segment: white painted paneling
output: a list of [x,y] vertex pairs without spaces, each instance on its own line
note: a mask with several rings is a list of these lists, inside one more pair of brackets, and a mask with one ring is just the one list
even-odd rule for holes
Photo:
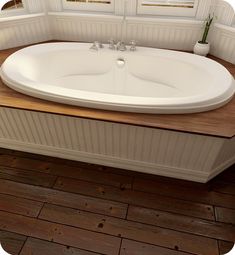
[[60,0],[48,0],[49,11],[56,12],[62,11],[63,7],[62,9],[62,1]]
[[[161,19],[159,20],[147,19],[127,18],[127,23],[125,31],[125,41],[128,42],[133,39],[137,40],[138,45],[185,50],[192,50],[195,43],[201,35],[202,31],[202,23],[197,21],[193,22],[181,21],[180,20],[173,22],[165,22]],[[121,18],[117,18],[97,16],[92,17],[83,15],[69,15],[57,13],[49,13],[52,26],[53,39],[79,41],[90,41],[98,40],[106,43],[110,38],[114,38],[117,41],[121,39]]]
[[37,15],[25,15],[25,17],[17,20],[12,20],[0,22],[0,31],[1,29],[0,38],[0,49],[6,49],[19,46],[24,45],[35,43],[43,41],[51,40],[52,38],[50,34],[50,30],[48,22],[44,15],[40,15],[36,14]]
[[225,144],[230,149],[235,147],[230,144],[230,140],[208,136],[135,126],[66,116],[21,110],[0,107],[0,147],[16,149],[20,146],[22,150],[83,161],[133,170],[185,179],[206,182],[209,176],[213,175],[213,167],[216,161],[222,164],[224,160],[232,159],[231,164],[235,162],[234,151],[225,157],[221,149]]
[[30,13],[38,13],[43,12],[43,1],[45,0],[27,0],[27,4],[28,10]]
[[229,26],[231,26],[232,25],[234,20],[235,14],[234,10],[230,4],[225,1],[221,0],[219,0],[218,2],[217,0],[216,8],[215,12],[216,22],[222,24]]
[[26,15],[22,16],[17,19],[7,19],[0,21],[0,31],[1,29],[0,38],[0,50],[5,49],[35,43],[52,39],[49,24],[47,18],[42,14],[35,14],[31,15]]
[[[137,7],[137,5],[136,0],[127,0],[126,13],[129,16],[136,15]],[[118,15],[123,15],[124,13],[124,6],[125,0],[115,0],[115,14]]]
[[[49,10],[55,11],[43,16],[39,14],[29,15],[8,18],[1,18],[0,23],[1,34],[0,35],[0,49],[5,49],[54,39],[89,42],[97,40],[107,42],[111,37],[117,41],[121,39],[121,30],[122,16],[116,15],[91,15],[72,13],[63,13],[61,0],[27,0],[27,8],[31,14]],[[138,45],[163,48],[192,51],[195,42],[201,38],[202,34],[203,22],[195,20],[163,19],[151,17],[147,18],[134,16],[127,16],[127,24],[124,32],[126,44],[133,39],[137,41]],[[235,29],[230,26],[234,20],[234,12],[229,4],[222,0],[207,0],[200,2],[199,8],[197,14],[197,19],[204,19],[210,10],[210,2],[216,10],[217,21],[226,25],[217,25],[210,31],[211,53],[216,56],[235,64],[235,52],[234,48],[235,42]],[[128,15],[134,15],[136,8],[136,0],[128,0]],[[123,0],[117,0],[115,3],[115,14],[123,14]]]
[[216,3],[214,2],[217,0],[200,0],[199,3],[197,12],[196,17],[197,19],[201,20],[205,20],[208,16],[210,12],[211,8],[212,5]]
[[211,40],[211,54],[234,64],[235,64],[235,28],[232,28],[227,26],[216,24],[213,30],[213,33],[211,33],[210,42]]
[[233,140],[227,140],[224,144],[221,149],[221,153],[220,151],[219,156],[216,160],[213,167],[215,168],[219,166],[225,162],[226,162],[232,158],[234,158],[235,156],[235,137],[231,139]]

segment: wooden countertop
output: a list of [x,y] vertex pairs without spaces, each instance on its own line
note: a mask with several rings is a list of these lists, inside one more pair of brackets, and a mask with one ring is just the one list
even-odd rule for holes
[[[111,111],[99,110],[61,104],[30,97],[17,92],[9,88],[0,80],[0,106],[21,109],[37,111],[85,118],[108,121],[129,124],[141,126],[166,129],[178,131],[202,134],[230,138],[235,136],[235,97],[226,105],[218,109],[211,111],[200,113],[177,115],[144,114],[136,113],[128,113]],[[11,54],[23,47],[16,48],[0,51],[0,65]],[[235,65],[211,56],[209,57],[224,65],[235,77]]]

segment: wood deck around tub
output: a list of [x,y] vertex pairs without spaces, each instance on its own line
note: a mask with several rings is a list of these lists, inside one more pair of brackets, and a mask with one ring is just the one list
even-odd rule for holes
[[[159,128],[187,132],[224,137],[229,138],[235,136],[235,96],[230,103],[216,110],[202,113],[179,115],[169,115],[149,114],[127,113],[92,109],[66,105],[61,104],[38,99],[18,93],[9,88],[0,81],[0,106],[37,111],[73,116],[99,120],[109,121],[134,125]],[[20,48],[11,49],[0,51],[0,64],[11,54]],[[213,57],[211,57],[222,64],[235,76],[235,66],[229,63]]]
[[12,255],[112,255],[215,255],[227,253],[232,247],[235,240],[235,165],[207,184],[202,184],[162,177],[149,175],[94,165],[42,156],[0,149],[0,241],[4,249]]

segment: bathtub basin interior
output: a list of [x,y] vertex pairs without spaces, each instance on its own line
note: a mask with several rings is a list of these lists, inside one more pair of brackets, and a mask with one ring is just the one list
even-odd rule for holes
[[20,92],[28,95],[62,103],[101,109],[135,112],[156,113],[185,113],[207,111],[224,105],[231,99],[235,91],[234,79],[225,68],[216,62],[206,58],[187,53],[139,47],[137,52],[122,52],[103,49],[96,52],[89,50],[90,44],[82,43],[48,43],[25,48],[11,55],[3,64],[1,68],[1,78],[10,87]]

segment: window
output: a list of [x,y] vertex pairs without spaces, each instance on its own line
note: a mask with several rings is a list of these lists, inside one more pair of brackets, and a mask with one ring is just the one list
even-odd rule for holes
[[0,16],[3,17],[12,16],[16,15],[25,14],[25,0],[0,0],[0,11],[1,9]]
[[191,17],[196,15],[197,8],[198,4],[198,0],[136,0],[138,1],[137,8],[137,13],[140,14],[165,15],[172,16],[186,16]]
[[21,0],[14,0],[8,1],[8,0],[6,1],[2,1],[0,5],[1,10],[11,10],[21,8],[23,7],[23,4]]
[[84,11],[82,10],[94,11],[113,12],[114,10],[114,0],[63,0],[63,8],[66,9],[79,10]]

